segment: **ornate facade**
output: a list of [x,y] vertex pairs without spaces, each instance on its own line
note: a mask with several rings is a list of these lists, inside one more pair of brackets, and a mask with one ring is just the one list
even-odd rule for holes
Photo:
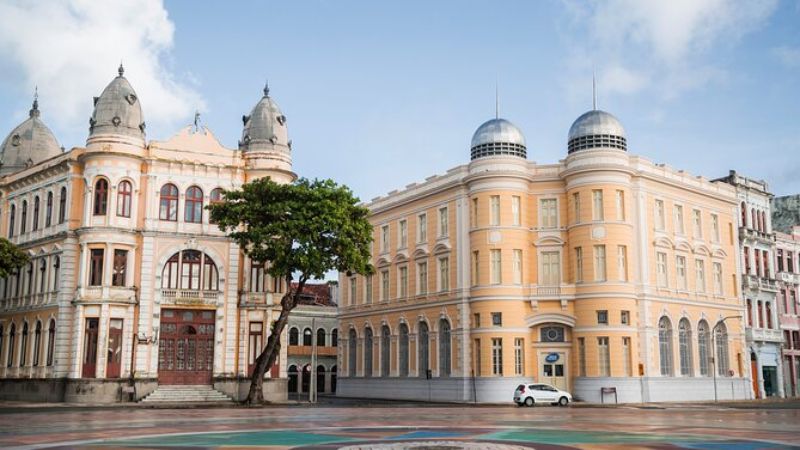
[[579,399],[600,402],[605,388],[615,388],[620,402],[747,398],[752,397],[741,294],[737,194],[730,184],[710,181],[628,153],[625,130],[613,115],[593,109],[577,119],[569,132],[566,158],[554,164],[537,164],[527,159],[528,148],[521,130],[499,117],[486,122],[472,135],[471,162],[368,202],[376,237],[372,251],[376,274],[365,277],[340,275],[339,391],[342,395],[473,402],[510,402],[516,385],[533,380],[568,389]]
[[[207,127],[186,127],[166,141],[146,141],[142,103],[121,69],[95,102],[86,146],[63,151],[39,117],[38,102],[34,102],[30,118],[10,133],[0,149],[0,233],[29,254],[31,263],[0,283],[0,398],[81,401],[115,401],[142,398],[161,384],[208,384],[236,399],[245,394],[253,361],[253,345],[264,345],[284,285],[268,276],[213,224],[203,206],[221,199],[222,190],[239,188],[246,181],[267,175],[280,182],[294,181],[286,120],[267,90],[244,121],[242,138],[237,149],[223,147]],[[265,398],[286,398],[286,356],[285,351],[265,384]],[[261,329],[261,340],[252,339],[254,329]]]

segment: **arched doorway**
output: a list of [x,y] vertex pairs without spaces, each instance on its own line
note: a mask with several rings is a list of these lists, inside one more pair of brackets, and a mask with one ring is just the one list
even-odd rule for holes
[[294,365],[290,365],[288,369],[288,390],[289,394],[296,393],[298,388],[298,368]]
[[325,385],[326,371],[325,366],[321,365],[317,366],[316,380],[317,378],[316,385],[316,392],[321,393],[325,393]]
[[159,338],[159,367],[158,378],[159,384],[210,384],[213,370],[215,311],[183,310],[163,309],[161,313],[160,323],[161,327]]
[[335,393],[336,391],[337,375],[337,366],[335,365],[331,367],[330,374],[330,391],[331,393]]
[[306,364],[303,368],[302,372],[301,393],[305,393],[309,392],[310,387],[311,373],[311,366]]

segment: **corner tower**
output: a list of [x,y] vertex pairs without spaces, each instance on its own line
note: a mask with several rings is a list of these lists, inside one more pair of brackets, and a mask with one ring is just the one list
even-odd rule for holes
[[125,144],[135,146],[141,149],[145,148],[145,125],[141,105],[138,96],[124,75],[124,69],[121,64],[118,69],[118,75],[108,84],[99,97],[94,97],[94,109],[90,121],[89,136],[87,140],[87,151],[95,144]]
[[29,118],[13,129],[0,146],[0,177],[15,173],[40,162],[61,154],[62,150],[53,134],[40,118],[40,112],[38,108],[38,96],[36,96],[29,112]]
[[298,177],[292,171],[291,146],[286,125],[286,118],[275,101],[270,96],[270,91],[268,85],[264,87],[262,97],[248,115],[242,116],[243,124],[242,138],[239,143],[239,148],[245,161],[248,181],[267,176],[278,182],[292,182]]

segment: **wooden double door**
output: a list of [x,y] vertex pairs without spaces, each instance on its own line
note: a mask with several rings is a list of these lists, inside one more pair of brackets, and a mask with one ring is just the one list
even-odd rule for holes
[[159,359],[158,380],[159,384],[211,384],[213,369],[215,317],[215,311],[169,309],[161,310],[159,345]]

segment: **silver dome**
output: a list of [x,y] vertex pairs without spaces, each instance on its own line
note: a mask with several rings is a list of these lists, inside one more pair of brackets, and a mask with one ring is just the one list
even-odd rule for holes
[[614,148],[626,150],[627,146],[624,128],[618,119],[610,113],[599,110],[592,110],[585,113],[575,120],[570,129],[568,135],[568,153],[572,153],[576,151],[597,148]]
[[6,138],[0,146],[0,176],[5,176],[17,172],[40,162],[61,154],[62,150],[50,129],[42,122],[38,108],[38,100],[34,100],[32,108],[29,113],[29,118],[16,127]]
[[286,125],[286,118],[275,101],[269,95],[269,87],[265,86],[263,96],[248,115],[242,117],[244,126],[239,147],[244,151],[255,151],[262,150],[266,151],[278,149],[288,152],[291,146]]
[[121,64],[118,70],[119,75],[105,88],[100,96],[94,98],[94,110],[90,122],[90,137],[100,134],[111,134],[122,135],[140,138],[144,138],[145,124],[143,118],[142,109],[138,97],[127,79],[123,76],[124,69]]
[[472,137],[471,144],[471,159],[499,155],[511,155],[526,158],[526,142],[523,134],[520,129],[510,122],[504,119],[499,118],[495,118],[485,122],[477,128]]

